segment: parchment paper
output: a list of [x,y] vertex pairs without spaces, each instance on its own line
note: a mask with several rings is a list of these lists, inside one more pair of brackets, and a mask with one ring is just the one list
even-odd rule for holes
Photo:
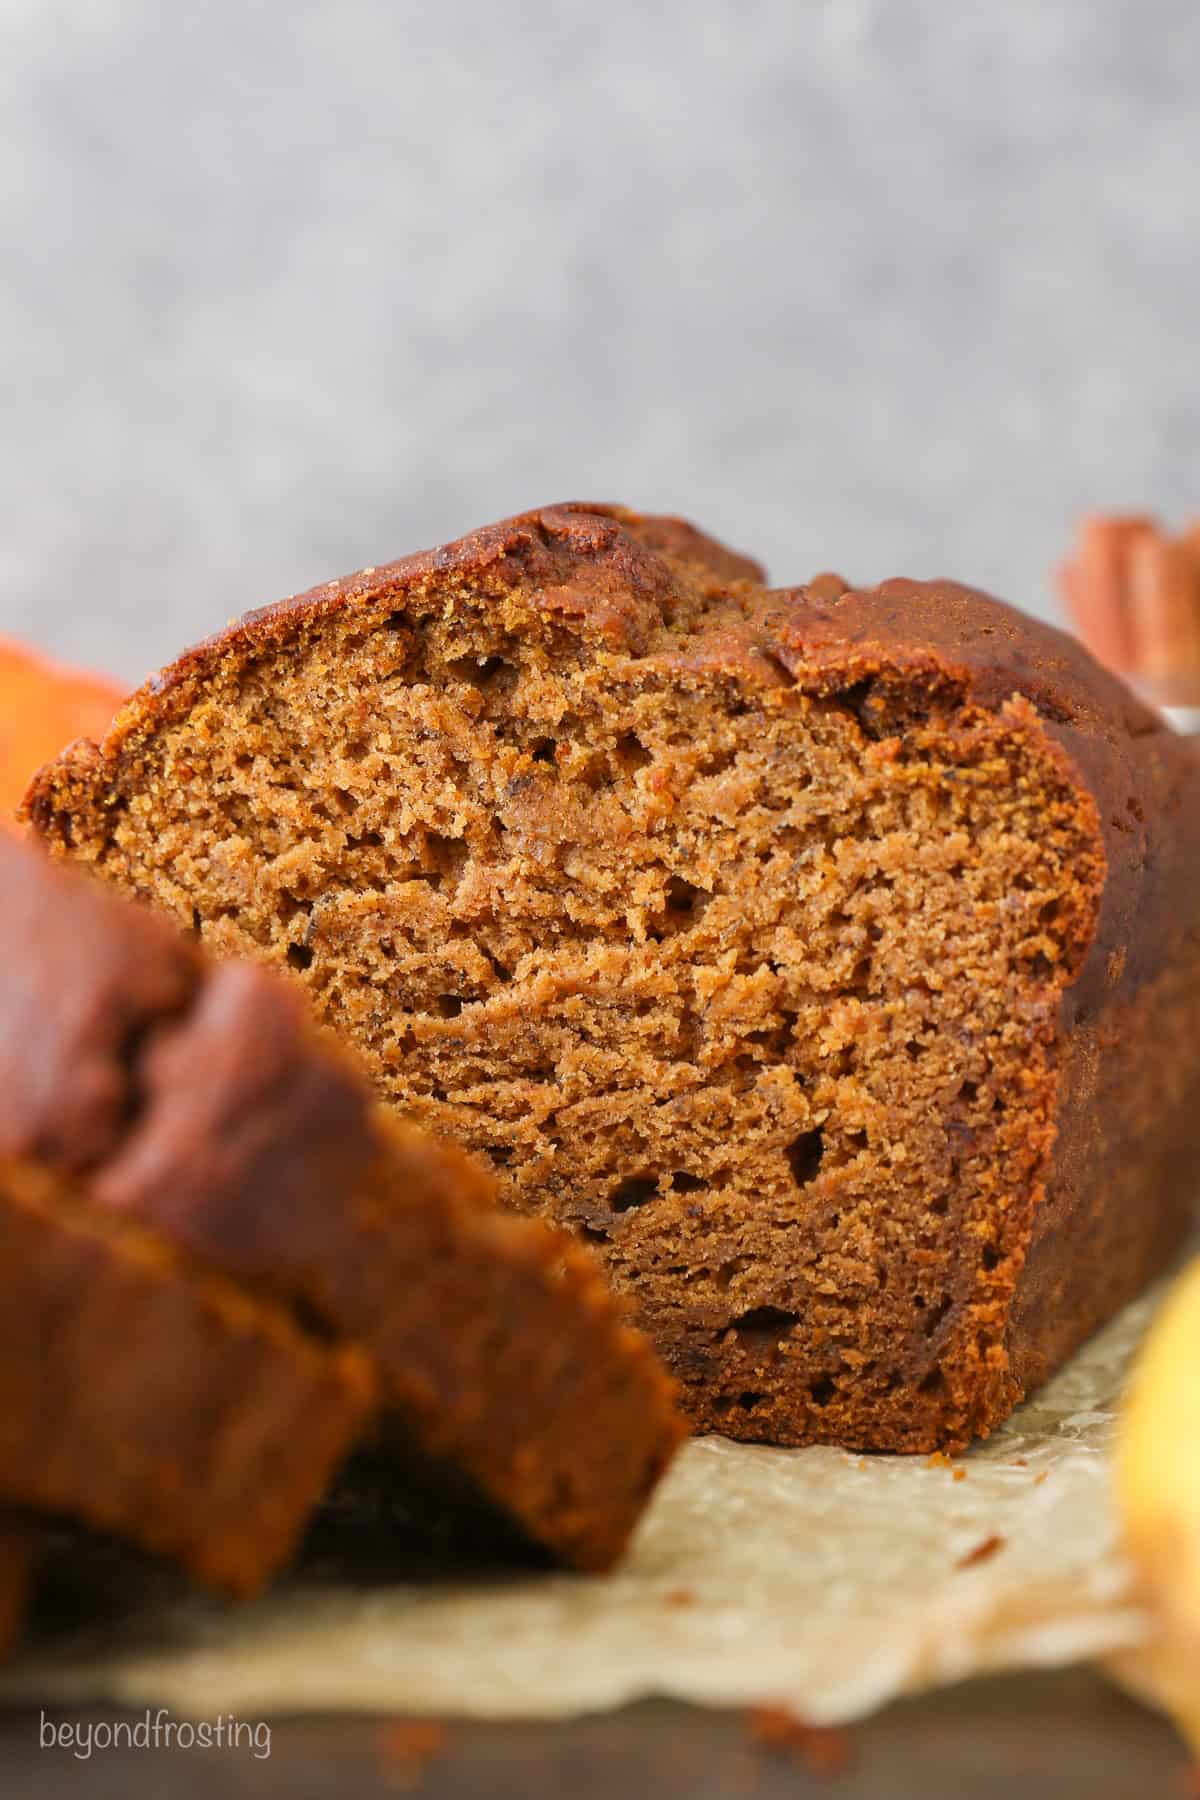
[[528,1572],[364,1588],[301,1573],[249,1608],[227,1611],[197,1598],[176,1600],[111,1632],[26,1657],[0,1679],[0,1700],[107,1700],[165,1705],[192,1716],[339,1709],[501,1717],[552,1717],[608,1708],[652,1693],[713,1705],[784,1703],[813,1723],[850,1721],[904,1691],[1018,1665],[1053,1664],[1135,1650],[1152,1635],[1117,1545],[1108,1466],[1115,1408],[1128,1363],[1156,1303],[1151,1295],[1129,1309],[987,1443],[955,1462],[748,1447],[711,1437],[688,1444],[663,1486],[622,1568],[606,1578]]

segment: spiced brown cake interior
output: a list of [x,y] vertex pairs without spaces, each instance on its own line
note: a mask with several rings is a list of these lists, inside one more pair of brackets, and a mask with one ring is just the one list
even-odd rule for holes
[[598,507],[549,508],[248,616],[159,676],[128,704],[102,746],[78,745],[33,784],[28,814],[52,847],[190,924],[219,952],[244,951],[291,969],[399,1111],[457,1139],[494,1170],[508,1205],[565,1222],[599,1251],[682,1380],[694,1420],[746,1438],[916,1450],[959,1446],[990,1427],[1169,1258],[1188,1217],[1200,1076],[1182,1048],[1200,996],[1200,811],[1195,754],[1064,636],[953,583],[765,589],[755,567],[683,525]]

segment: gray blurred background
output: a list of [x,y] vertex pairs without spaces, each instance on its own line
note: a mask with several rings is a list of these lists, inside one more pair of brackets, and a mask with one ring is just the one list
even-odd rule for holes
[[511,0],[194,0],[0,0],[3,435],[0,629],[133,678],[243,608],[549,499],[611,499],[690,514],[792,580],[831,564],[855,579],[950,573],[1049,613],[1049,571],[1081,509],[1149,504],[1175,520],[1200,507],[1196,186],[1200,172],[1200,9],[1195,0],[812,0]]

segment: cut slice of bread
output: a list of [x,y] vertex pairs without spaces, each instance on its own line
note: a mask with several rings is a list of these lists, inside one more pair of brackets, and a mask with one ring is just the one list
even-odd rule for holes
[[[593,1260],[561,1233],[498,1213],[491,1182],[457,1151],[383,1119],[360,1072],[312,1026],[300,994],[252,964],[212,964],[168,922],[56,867],[35,849],[0,841],[0,877],[12,969],[0,983],[0,1150],[75,1182],[98,1224],[139,1226],[236,1282],[273,1312],[283,1305],[310,1336],[362,1345],[380,1375],[384,1438],[404,1477],[468,1489],[508,1515],[528,1537],[582,1568],[606,1568],[619,1554],[682,1434],[671,1385],[644,1337],[631,1327]],[[111,1378],[135,1393],[143,1355],[114,1342]],[[94,1324],[82,1306],[76,1344],[82,1357]]]
[[197,928],[205,944],[289,967],[398,1113],[454,1138],[493,1170],[509,1207],[564,1223],[596,1249],[675,1369],[696,1423],[747,1438],[910,1450],[959,1447],[988,1429],[1166,1261],[1185,1227],[1200,1108],[1200,1067],[1189,1043],[1200,992],[1200,791],[1197,756],[1065,637],[954,583],[764,589],[755,567],[683,525],[597,507],[552,507],[254,613],[182,658],[129,702],[101,746],[79,745],[34,782],[27,813],[53,850]]
[[364,1431],[376,1395],[372,1368],[362,1352],[312,1342],[282,1307],[250,1297],[231,1282],[199,1269],[158,1236],[89,1204],[75,1182],[29,1164],[0,1162],[0,1492],[5,1505],[70,1518],[176,1561],[195,1578],[238,1597],[252,1594],[286,1561],[339,1464]]

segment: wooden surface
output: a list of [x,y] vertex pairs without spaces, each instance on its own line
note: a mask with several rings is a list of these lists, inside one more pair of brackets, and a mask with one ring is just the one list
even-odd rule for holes
[[[273,1721],[269,1757],[256,1759],[249,1750],[98,1751],[82,1762],[66,1748],[41,1749],[38,1711],[0,1713],[0,1795],[47,1800],[79,1795],[91,1800],[188,1800],[215,1793],[242,1800],[293,1799],[379,1800],[407,1792],[433,1800],[534,1800],[562,1794],[572,1800],[770,1800],[822,1794],[833,1800],[1153,1800],[1183,1800],[1188,1791],[1185,1753],[1165,1723],[1085,1672],[1073,1671],[992,1680],[898,1705],[849,1734],[850,1764],[836,1775],[813,1772],[800,1754],[765,1747],[753,1740],[744,1717],[655,1702],[563,1725],[449,1723],[440,1746],[426,1756],[405,1754],[410,1736],[396,1721],[340,1717]],[[138,1715],[91,1712],[77,1716],[95,1720]]]

